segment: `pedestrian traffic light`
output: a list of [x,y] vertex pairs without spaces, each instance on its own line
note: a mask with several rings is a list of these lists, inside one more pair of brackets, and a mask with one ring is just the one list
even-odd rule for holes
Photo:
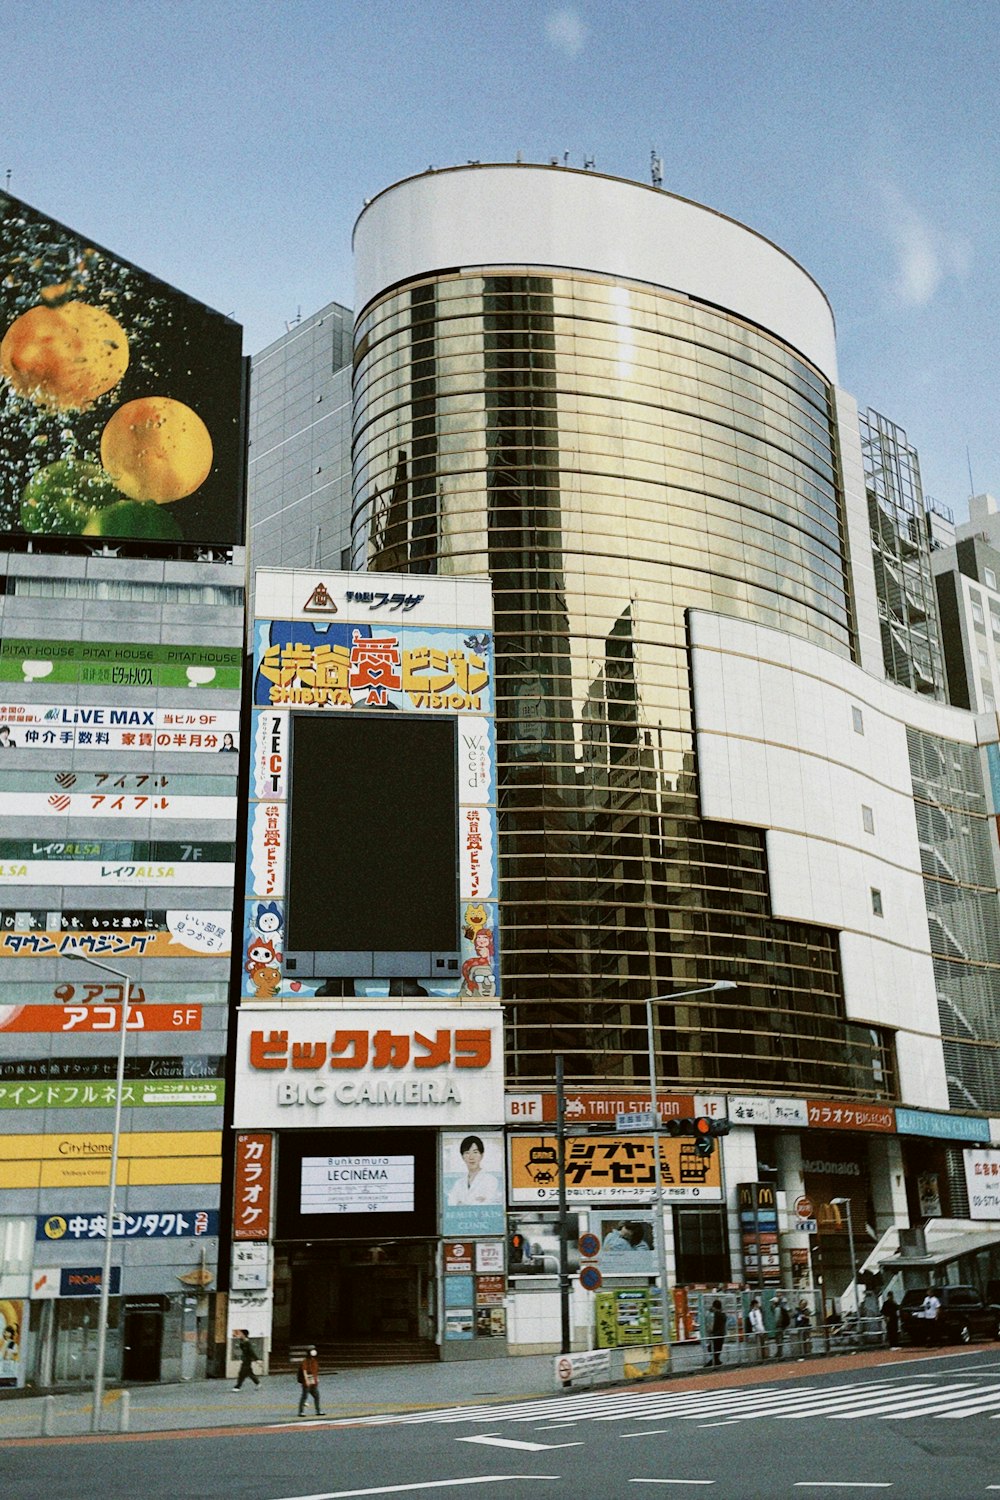
[[697,1117],[693,1122],[693,1133],[695,1137],[695,1149],[701,1156],[710,1156],[714,1150],[714,1138],[728,1134],[730,1129],[729,1119],[715,1119],[708,1117]]
[[514,1232],[509,1237],[509,1251],[508,1262],[510,1266],[520,1265],[525,1261],[526,1240],[524,1235],[519,1232]]

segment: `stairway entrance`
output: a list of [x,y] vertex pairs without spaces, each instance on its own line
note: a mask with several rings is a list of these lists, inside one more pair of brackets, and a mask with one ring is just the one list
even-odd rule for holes
[[276,1245],[272,1368],[293,1362],[298,1350],[314,1343],[323,1365],[392,1363],[436,1358],[435,1327],[435,1241],[353,1241]]

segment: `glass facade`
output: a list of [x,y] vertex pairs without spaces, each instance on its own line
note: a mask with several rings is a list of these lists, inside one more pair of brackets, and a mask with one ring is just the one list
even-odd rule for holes
[[945,675],[925,504],[917,452],[909,445],[905,431],[871,408],[859,418],[884,663],[887,676],[898,684],[941,701],[945,699]]
[[1000,933],[996,884],[991,847],[992,821],[979,752],[974,748],[909,729],[907,733],[933,963],[951,1109],[995,1112],[1000,1109]]
[[731,978],[739,988],[657,1006],[660,1081],[679,1090],[786,1087],[807,1094],[892,1096],[891,1039],[845,1018],[835,932],[770,917],[763,834],[699,819],[686,648],[686,610],[700,608],[738,616],[808,639],[851,660],[856,652],[830,387],[790,348],[736,318],[668,292],[588,274],[451,274],[398,287],[368,307],[355,330],[353,564],[378,570],[491,575],[495,592],[504,994],[511,1082],[551,1082],[554,1053],[565,1053],[567,1076],[578,1082],[642,1082],[647,1068],[644,999]]
[[350,482],[350,371],[353,313],[333,302],[315,314],[291,325],[285,334],[254,357],[251,369],[249,426],[248,499],[249,579],[259,567],[346,567]]

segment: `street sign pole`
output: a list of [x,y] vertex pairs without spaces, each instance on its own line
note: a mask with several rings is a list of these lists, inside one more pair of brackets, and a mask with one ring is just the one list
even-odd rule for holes
[[646,1010],[649,1076],[655,1187],[654,1197],[655,1219],[655,1235],[660,1293],[661,1319],[661,1340],[666,1343],[668,1330],[667,1301],[667,1277],[665,1231],[663,1211],[663,1195],[660,1153],[661,1120],[657,1096],[656,1068],[653,1017],[653,997],[648,997],[645,1002]]
[[570,1288],[568,1264],[566,1174],[565,1157],[565,1118],[564,1057],[558,1054],[555,1058],[557,1129],[558,1180],[559,1272],[559,1287],[561,1330],[561,1354],[571,1353],[570,1298]]

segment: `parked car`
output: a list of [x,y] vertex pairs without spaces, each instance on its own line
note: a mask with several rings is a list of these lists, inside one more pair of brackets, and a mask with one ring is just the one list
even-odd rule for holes
[[912,1343],[951,1342],[969,1343],[976,1338],[1000,1339],[1000,1305],[985,1302],[977,1290],[969,1285],[934,1286],[933,1290],[941,1305],[937,1320],[929,1320],[923,1314],[923,1303],[931,1288],[926,1286],[907,1290],[900,1304],[900,1321],[904,1333]]

